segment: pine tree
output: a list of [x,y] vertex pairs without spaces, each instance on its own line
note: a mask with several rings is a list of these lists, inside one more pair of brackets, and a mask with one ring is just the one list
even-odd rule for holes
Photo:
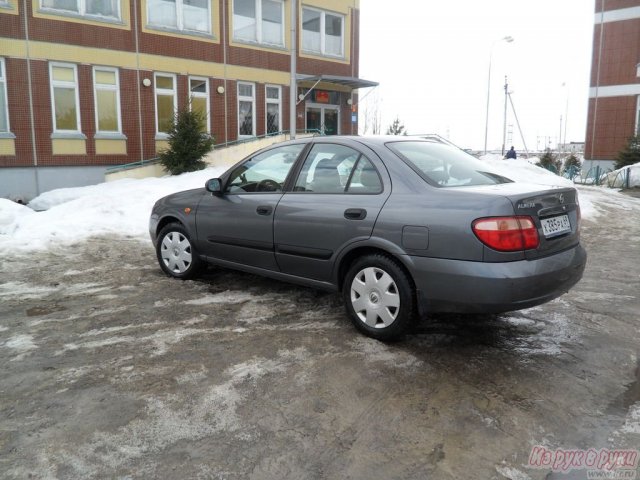
[[173,175],[204,169],[206,164],[202,159],[214,146],[214,139],[205,132],[205,114],[197,110],[191,110],[187,107],[178,112],[169,130],[169,148],[161,152],[159,156],[161,164]]
[[640,162],[640,134],[630,137],[627,144],[624,149],[619,152],[616,158],[615,168],[618,169]]
[[405,130],[405,126],[401,123],[398,117],[396,117],[392,124],[388,127],[387,131],[387,135],[407,135],[407,131]]
[[559,172],[561,165],[561,161],[557,159],[556,155],[553,155],[550,149],[547,149],[543,156],[539,159],[541,160],[536,164],[555,173]]
[[573,167],[574,170],[578,170],[581,168],[581,164],[578,158],[572,153],[565,159],[564,164],[564,170],[566,171]]

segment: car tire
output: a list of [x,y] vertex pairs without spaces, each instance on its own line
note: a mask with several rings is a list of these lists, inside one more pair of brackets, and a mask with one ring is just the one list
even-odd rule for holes
[[202,269],[204,265],[191,239],[189,234],[182,224],[176,223],[170,223],[161,229],[158,238],[156,249],[157,258],[161,268],[166,274],[172,277],[180,279],[191,279],[198,275]]
[[346,309],[355,327],[364,334],[373,338],[384,341],[396,340],[405,334],[413,322],[415,315],[415,290],[410,277],[396,260],[381,254],[373,254],[358,258],[350,267],[344,280],[343,289],[343,297]]

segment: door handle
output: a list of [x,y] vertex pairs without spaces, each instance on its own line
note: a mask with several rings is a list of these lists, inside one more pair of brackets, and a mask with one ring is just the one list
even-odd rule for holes
[[345,209],[344,216],[346,219],[355,220],[362,220],[366,218],[367,212],[365,209],[355,208],[351,208],[346,210]]
[[270,216],[273,211],[273,207],[268,205],[263,205],[257,207],[256,211],[258,215],[268,216],[269,214]]

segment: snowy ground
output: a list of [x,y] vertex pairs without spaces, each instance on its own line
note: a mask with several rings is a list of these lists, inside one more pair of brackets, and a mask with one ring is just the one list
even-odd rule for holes
[[[526,466],[531,448],[637,448],[640,444],[640,287],[640,201],[608,189],[581,186],[582,237],[590,256],[584,279],[568,294],[540,307],[500,316],[441,316],[420,324],[413,336],[389,346],[357,335],[346,318],[339,296],[214,268],[198,281],[177,282],[161,274],[147,236],[148,212],[156,199],[170,192],[200,186],[219,169],[170,178],[125,181],[46,193],[31,203],[39,212],[8,202],[0,203],[0,462],[0,478],[317,479],[327,478],[550,479],[565,478]],[[545,184],[568,182],[521,160],[485,159],[507,177]],[[583,471],[570,478],[587,479]]]

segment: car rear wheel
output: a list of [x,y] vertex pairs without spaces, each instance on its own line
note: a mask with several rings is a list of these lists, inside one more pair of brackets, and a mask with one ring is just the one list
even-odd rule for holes
[[163,271],[170,276],[181,279],[189,279],[194,277],[199,273],[202,268],[203,264],[185,228],[180,224],[176,223],[172,223],[165,226],[159,233],[156,251],[158,261]]
[[351,266],[346,276],[343,288],[343,296],[347,312],[350,316],[356,328],[368,336],[381,340],[393,340],[402,336],[408,329],[414,317],[415,307],[415,297],[413,285],[409,277],[402,267],[394,260],[384,255],[367,255],[356,260]]

